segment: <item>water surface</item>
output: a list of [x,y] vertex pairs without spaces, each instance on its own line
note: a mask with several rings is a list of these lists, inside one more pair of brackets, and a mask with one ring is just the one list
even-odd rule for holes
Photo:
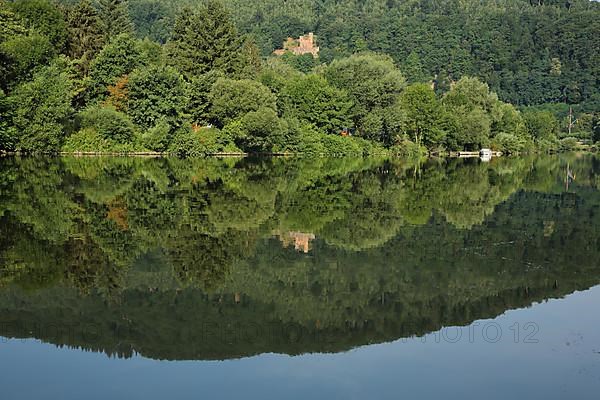
[[573,155],[495,159],[490,164],[474,160],[433,160],[423,164],[381,159],[260,159],[194,160],[121,158],[0,158],[0,378],[0,392],[11,398],[157,398],[174,397],[307,398],[413,398],[466,397],[595,398],[600,388],[600,286],[600,160],[590,155]]

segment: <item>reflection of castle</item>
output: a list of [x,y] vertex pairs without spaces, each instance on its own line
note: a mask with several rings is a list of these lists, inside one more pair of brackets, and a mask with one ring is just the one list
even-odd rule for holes
[[274,54],[280,56],[289,51],[290,52],[296,55],[312,54],[314,58],[318,58],[319,47],[315,46],[315,38],[312,32],[305,35],[301,36],[297,39],[289,37],[283,44],[283,49],[274,50]]
[[289,247],[293,242],[295,250],[301,252],[305,253],[309,253],[310,249],[310,242],[316,238],[314,234],[310,233],[292,232],[287,232],[283,233],[275,232],[275,233],[279,238],[285,248]]

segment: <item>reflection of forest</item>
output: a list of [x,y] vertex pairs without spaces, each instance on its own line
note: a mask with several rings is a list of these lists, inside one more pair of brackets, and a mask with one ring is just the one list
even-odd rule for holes
[[[0,172],[0,336],[29,337],[126,356],[136,351],[150,357],[177,359],[230,358],[271,351],[294,354],[310,351],[338,351],[359,345],[426,333],[447,325],[463,324],[600,283],[600,160],[590,157],[567,156],[494,160],[488,164],[451,160],[412,165],[386,160],[336,159],[191,160],[117,158],[1,159]],[[577,177],[565,194],[564,172],[568,163]]]

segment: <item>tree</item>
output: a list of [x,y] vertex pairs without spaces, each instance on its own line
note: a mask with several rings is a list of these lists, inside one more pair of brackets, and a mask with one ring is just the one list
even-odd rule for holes
[[527,129],[530,135],[537,140],[556,140],[558,131],[559,123],[555,116],[551,113],[547,111],[527,111],[523,115]]
[[21,0],[10,4],[12,9],[24,22],[26,26],[38,33],[46,37],[54,47],[57,53],[63,52],[67,41],[68,33],[64,15],[56,5],[47,0]]
[[69,10],[67,20],[69,33],[68,50],[67,54],[71,57],[78,60],[79,70],[82,75],[87,74],[90,63],[103,46],[104,42],[104,36],[102,30],[101,23],[97,13],[90,0],[81,0],[79,3]]
[[276,112],[272,108],[266,107],[260,107],[255,111],[251,111],[244,115],[240,121],[233,122],[236,126],[235,130],[230,128],[230,132],[236,132],[232,135],[236,144],[245,151],[250,152],[271,152],[275,145],[281,144],[281,140],[284,136],[284,133],[287,128],[282,120],[279,119]]
[[234,80],[225,78],[221,78],[216,81],[211,90],[209,100],[211,104],[211,108],[210,112],[212,121],[218,126],[223,126],[232,121],[243,116],[249,112],[257,111],[261,108],[269,108],[276,111],[276,97],[267,87],[257,82],[249,80]]
[[110,38],[126,33],[133,34],[133,25],[129,17],[129,14],[127,6],[127,1],[121,0],[98,0],[99,17],[102,23],[102,26],[105,37]]
[[297,118],[315,125],[319,129],[327,133],[339,133],[342,129],[351,127],[352,122],[349,116],[349,111],[352,106],[352,102],[345,91],[332,87],[322,76],[316,75],[299,76],[289,81],[279,94],[279,101],[282,111],[286,117]]
[[8,39],[17,35],[26,35],[28,30],[23,24],[23,22],[4,2],[0,0],[0,43]]
[[186,111],[191,117],[191,118],[194,123],[207,124],[210,122],[210,111],[211,105],[210,94],[213,86],[218,79],[223,77],[223,73],[219,71],[211,71],[193,78],[188,86],[188,101]]
[[177,19],[172,37],[166,45],[167,61],[189,78],[214,70],[219,70],[225,73],[231,73],[235,71],[236,64],[241,43],[234,24],[231,20],[228,13],[221,3],[213,0],[209,0],[206,5],[201,7],[195,12],[185,8]]
[[64,136],[64,126],[72,113],[71,103],[72,87],[67,67],[67,60],[62,57],[53,62],[50,66],[44,67],[34,74],[32,81],[23,84],[15,89],[8,100],[13,110],[12,115],[12,122],[17,142],[15,149],[30,152],[58,152]]
[[260,52],[253,38],[251,37],[246,37],[242,44],[241,48],[239,49],[237,59],[236,58],[234,69],[236,78],[241,79],[255,79],[261,70],[261,61]]
[[108,92],[108,86],[113,85],[122,77],[131,73],[133,70],[146,64],[139,43],[128,34],[123,34],[116,37],[107,44],[99,53],[90,65],[89,70],[88,99],[95,99],[104,97]]
[[424,82],[428,80],[427,76],[424,72],[419,56],[414,50],[410,54],[403,64],[402,71],[406,76],[408,81],[412,83],[419,82]]
[[319,60],[311,54],[296,55],[290,52],[286,52],[279,58],[283,61],[291,66],[297,70],[304,73],[308,73],[312,71],[315,67],[319,65]]
[[[353,103],[351,114],[359,135],[384,140],[391,135],[383,130],[382,110],[393,105],[405,84],[405,79],[400,71],[395,66],[392,59],[388,56],[367,53],[354,55],[344,59],[334,60],[325,71],[325,76],[332,85],[347,92]],[[373,129],[374,123],[377,129]],[[367,117],[371,113],[375,114]]]
[[134,126],[128,117],[122,113],[110,107],[92,107],[79,114],[80,123],[81,129],[93,129],[104,138],[111,141],[124,144],[132,142],[134,133]]
[[489,146],[491,129],[491,121],[489,115],[482,109],[477,107],[459,117],[459,133],[461,136],[463,148],[470,150],[477,150]]
[[350,57],[334,61],[325,71],[325,77],[334,86],[347,91],[354,101],[355,112],[357,116],[362,116],[378,107],[384,107],[392,105],[405,85],[405,79],[402,73],[398,70],[389,56],[368,53],[354,55]]
[[417,83],[408,86],[401,94],[399,100],[399,104],[405,115],[404,123],[401,124],[403,132],[413,139],[416,144],[431,147],[442,142],[446,132],[442,131],[439,125],[441,111],[441,107],[436,98],[434,91],[429,84]]
[[8,99],[2,89],[0,89],[0,151],[10,151],[14,150],[15,139],[9,129],[10,125],[9,115],[10,109],[8,102]]
[[0,87],[9,88],[20,82],[30,79],[35,69],[40,66],[46,64],[56,55],[53,47],[47,38],[36,33],[32,33],[28,35],[18,35],[0,43],[0,57],[3,61],[0,70],[3,70],[3,75],[0,79]]
[[141,38],[148,38],[153,41],[163,44],[166,42],[170,35],[174,25],[176,11],[173,2],[167,2],[160,0],[128,0],[128,7],[132,21],[134,25],[137,36]]
[[494,93],[490,92],[489,87],[486,83],[481,82],[478,78],[468,77],[463,77],[451,87],[451,90],[444,95],[443,100],[446,105],[452,108],[464,107],[469,111],[477,107],[489,112],[495,106],[498,101],[498,96]]
[[161,66],[150,66],[135,70],[129,77],[127,103],[127,111],[134,123],[145,129],[153,127],[162,119],[166,119],[174,128],[180,126],[184,117],[183,112],[186,102],[184,82],[180,74],[174,68]]

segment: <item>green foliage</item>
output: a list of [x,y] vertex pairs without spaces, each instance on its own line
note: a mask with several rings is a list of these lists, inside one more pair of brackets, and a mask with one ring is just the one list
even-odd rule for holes
[[336,60],[325,70],[325,76],[332,85],[347,92],[353,103],[351,114],[359,136],[365,136],[371,138],[379,138],[386,143],[392,132],[386,132],[382,122],[378,133],[373,131],[371,126],[374,120],[379,120],[384,109],[393,105],[405,84],[405,79],[400,71],[396,67],[389,56],[368,53],[354,55],[348,58]]
[[150,66],[136,70],[130,75],[127,87],[127,112],[133,122],[145,130],[155,126],[162,119],[166,119],[174,128],[181,124],[186,100],[183,80],[177,71],[170,67]]
[[[155,151],[168,151],[176,135],[182,143],[195,143],[189,131],[212,125],[222,128],[220,143],[225,145],[237,137],[237,144],[250,152],[277,151],[329,153],[340,138],[323,137],[347,128],[353,137],[339,143],[343,151],[356,152],[357,138],[365,139],[380,152],[380,145],[394,148],[394,153],[441,153],[445,150],[477,150],[486,145],[509,152],[558,149],[558,138],[573,136],[587,142],[594,138],[598,94],[594,84],[597,57],[590,53],[589,37],[599,23],[590,17],[598,12],[597,4],[579,3],[568,11],[588,24],[580,30],[567,23],[574,34],[567,38],[548,23],[563,17],[558,3],[539,8],[524,4],[515,8],[516,0],[498,3],[467,1],[430,4],[376,0],[365,5],[352,1],[323,0],[317,8],[308,0],[295,0],[283,7],[274,0],[266,0],[262,6],[237,0],[181,0],[167,3],[159,0],[102,0],[93,4],[90,0],[62,0],[68,5],[56,7],[47,0],[0,3],[0,87],[8,97],[64,49],[76,74],[69,76],[71,103],[77,110],[115,108],[116,120],[125,123],[125,131],[141,132],[139,139]],[[261,62],[260,55],[269,55],[284,39],[315,31],[321,51],[319,56],[286,54]],[[18,145],[14,102],[8,101],[2,130],[6,149]],[[522,108],[526,115],[501,99],[529,105],[548,98],[561,104]],[[115,144],[138,146],[138,136],[125,134],[121,139],[108,139]],[[556,36],[572,45],[570,54],[556,46]],[[547,116],[533,115],[548,110],[559,119],[555,128]],[[520,31],[525,47],[514,46],[513,31]],[[73,131],[73,122],[68,118],[61,121],[61,130]],[[135,34],[146,39],[133,40],[128,13],[136,23]],[[575,125],[568,128],[567,113],[573,107]],[[127,114],[134,126],[123,121],[121,112]],[[154,38],[164,45],[151,41],[143,32]],[[245,117],[250,127],[241,126]],[[405,76],[413,84],[407,87]]]
[[567,137],[565,138],[560,140],[559,147],[560,151],[573,151],[577,149],[579,147],[577,138],[571,137]]
[[129,17],[127,6],[127,2],[123,0],[98,0],[99,17],[102,23],[103,31],[106,37],[114,37],[125,33],[129,34],[133,32],[133,25]]
[[164,119],[162,119],[153,127],[149,129],[143,134],[141,139],[144,146],[149,149],[154,151],[161,152],[166,151],[171,139],[171,127],[168,122]]
[[54,47],[57,53],[63,52],[67,41],[68,31],[64,16],[60,9],[50,1],[46,0],[20,0],[10,4],[11,9],[25,22],[26,26],[38,33],[46,37]]
[[514,134],[506,133],[500,133],[493,138],[491,144],[492,149],[508,154],[515,154],[523,152],[531,148],[531,142],[527,140],[523,136],[519,136]]
[[80,130],[66,137],[61,149],[63,152],[76,153],[80,152],[99,153],[128,153],[146,150],[136,142],[132,142],[120,143],[108,138],[106,134],[103,134],[93,127],[89,127]]
[[135,26],[135,30],[139,38],[148,38],[159,43],[164,44],[170,36],[174,24],[176,11],[173,6],[172,2],[166,2],[162,0],[128,0],[128,7],[132,21]]
[[67,119],[71,117],[72,110],[71,105],[72,86],[67,68],[67,61],[62,57],[53,62],[50,66],[44,67],[34,74],[33,80],[17,87],[9,99],[12,109],[12,128],[17,142],[16,149],[21,151],[34,152],[55,152],[59,150],[64,136],[64,125]]
[[217,126],[223,126],[236,119],[243,117],[246,113],[256,111],[262,108],[269,108],[274,111],[276,110],[276,97],[267,87],[258,82],[250,80],[235,80],[224,78],[219,78],[212,87],[209,97],[211,118]]
[[230,73],[234,72],[236,65],[238,51],[241,45],[235,26],[231,20],[227,11],[219,2],[211,0],[194,11],[185,8],[177,18],[172,36],[166,46],[167,61],[189,78],[214,70]]
[[73,8],[69,9],[67,21],[69,35],[69,39],[67,49],[67,54],[71,57],[79,60],[79,68],[82,75],[87,73],[89,65],[95,56],[101,49],[105,40],[100,20],[96,10],[92,5],[90,0],[80,0]]
[[219,153],[241,153],[241,150],[234,145],[226,136],[220,134],[220,130],[213,128],[202,128],[196,132],[192,130],[182,129],[176,132],[172,141],[169,147],[169,152],[180,157],[200,157],[207,156]]
[[267,153],[273,151],[274,146],[282,145],[282,140],[287,129],[285,122],[278,117],[276,112],[273,108],[263,106],[254,111],[247,111],[239,121],[235,121],[224,129],[228,136],[242,149],[247,152],[254,153]]
[[[491,138],[500,133],[505,133],[522,137],[523,141],[527,142],[524,123],[518,111],[513,107],[498,100],[497,95],[489,90],[489,86],[476,78],[468,77],[463,77],[451,87],[449,91],[443,96],[442,101],[446,111],[446,120],[452,128],[448,130],[447,145],[452,149],[458,150],[462,149],[475,150],[489,146]],[[508,139],[504,135],[503,140]]]
[[131,121],[128,116],[109,107],[92,107],[81,112],[78,116],[80,126],[84,129],[94,129],[103,138],[119,144],[123,144],[132,142],[135,134],[135,129]]
[[2,89],[0,89],[0,151],[10,151],[14,150],[14,138],[9,129],[10,125],[10,118],[9,114],[10,110],[8,99]]
[[192,121],[196,123],[207,124],[210,122],[210,111],[211,105],[210,94],[213,86],[219,78],[224,77],[221,71],[211,71],[193,78],[188,86],[188,99],[186,111],[190,116]]
[[108,92],[108,86],[116,83],[118,79],[126,75],[130,74],[133,70],[146,64],[140,43],[139,43],[126,33],[115,37],[104,47],[90,64],[89,71],[88,95],[90,99],[101,99],[105,97]]
[[531,136],[538,140],[551,140],[556,139],[558,128],[558,120],[550,112],[542,111],[528,111],[523,115],[527,129]]
[[256,79],[262,68],[261,62],[260,51],[257,46],[254,39],[251,37],[246,37],[236,55],[233,68],[234,76],[239,79]]
[[286,52],[281,56],[281,60],[295,69],[299,71],[304,73],[308,73],[312,71],[315,67],[319,65],[319,60],[311,54],[296,55],[290,52]]
[[0,86],[7,88],[20,82],[25,81],[31,78],[35,69],[40,66],[47,64],[55,55],[54,49],[47,38],[36,33],[25,36],[23,35],[18,35],[0,43],[0,57],[3,61],[3,65],[0,68],[4,75],[0,79]]
[[429,79],[424,70],[418,54],[414,50],[402,64],[401,69],[406,76],[408,81],[411,83],[424,82],[428,81]]
[[419,161],[427,157],[428,153],[427,148],[411,140],[405,136],[397,137],[396,141],[392,147],[391,150],[394,155],[411,160],[417,160]]
[[325,71],[325,76],[330,83],[339,88],[346,90],[354,101],[355,116],[360,117],[374,110],[392,105],[405,84],[405,79],[402,74],[396,67],[393,61],[389,56],[377,54],[357,54],[345,59],[335,60]]
[[20,17],[14,13],[8,5],[4,2],[0,0],[0,43],[14,36],[27,34],[27,29],[24,25],[24,23]]
[[314,74],[290,79],[281,90],[278,97],[281,109],[285,116],[291,118],[296,118],[314,125],[319,129],[327,133],[339,133],[342,129],[350,127],[352,123],[349,117],[349,113],[352,106],[351,100],[345,91],[331,87],[323,77]]
[[407,87],[399,97],[400,107],[404,113],[404,119],[401,123],[402,133],[414,139],[415,144],[431,147],[436,144],[442,142],[445,136],[445,132],[440,129],[440,121],[441,107],[437,100],[433,89],[428,84],[412,84]]

